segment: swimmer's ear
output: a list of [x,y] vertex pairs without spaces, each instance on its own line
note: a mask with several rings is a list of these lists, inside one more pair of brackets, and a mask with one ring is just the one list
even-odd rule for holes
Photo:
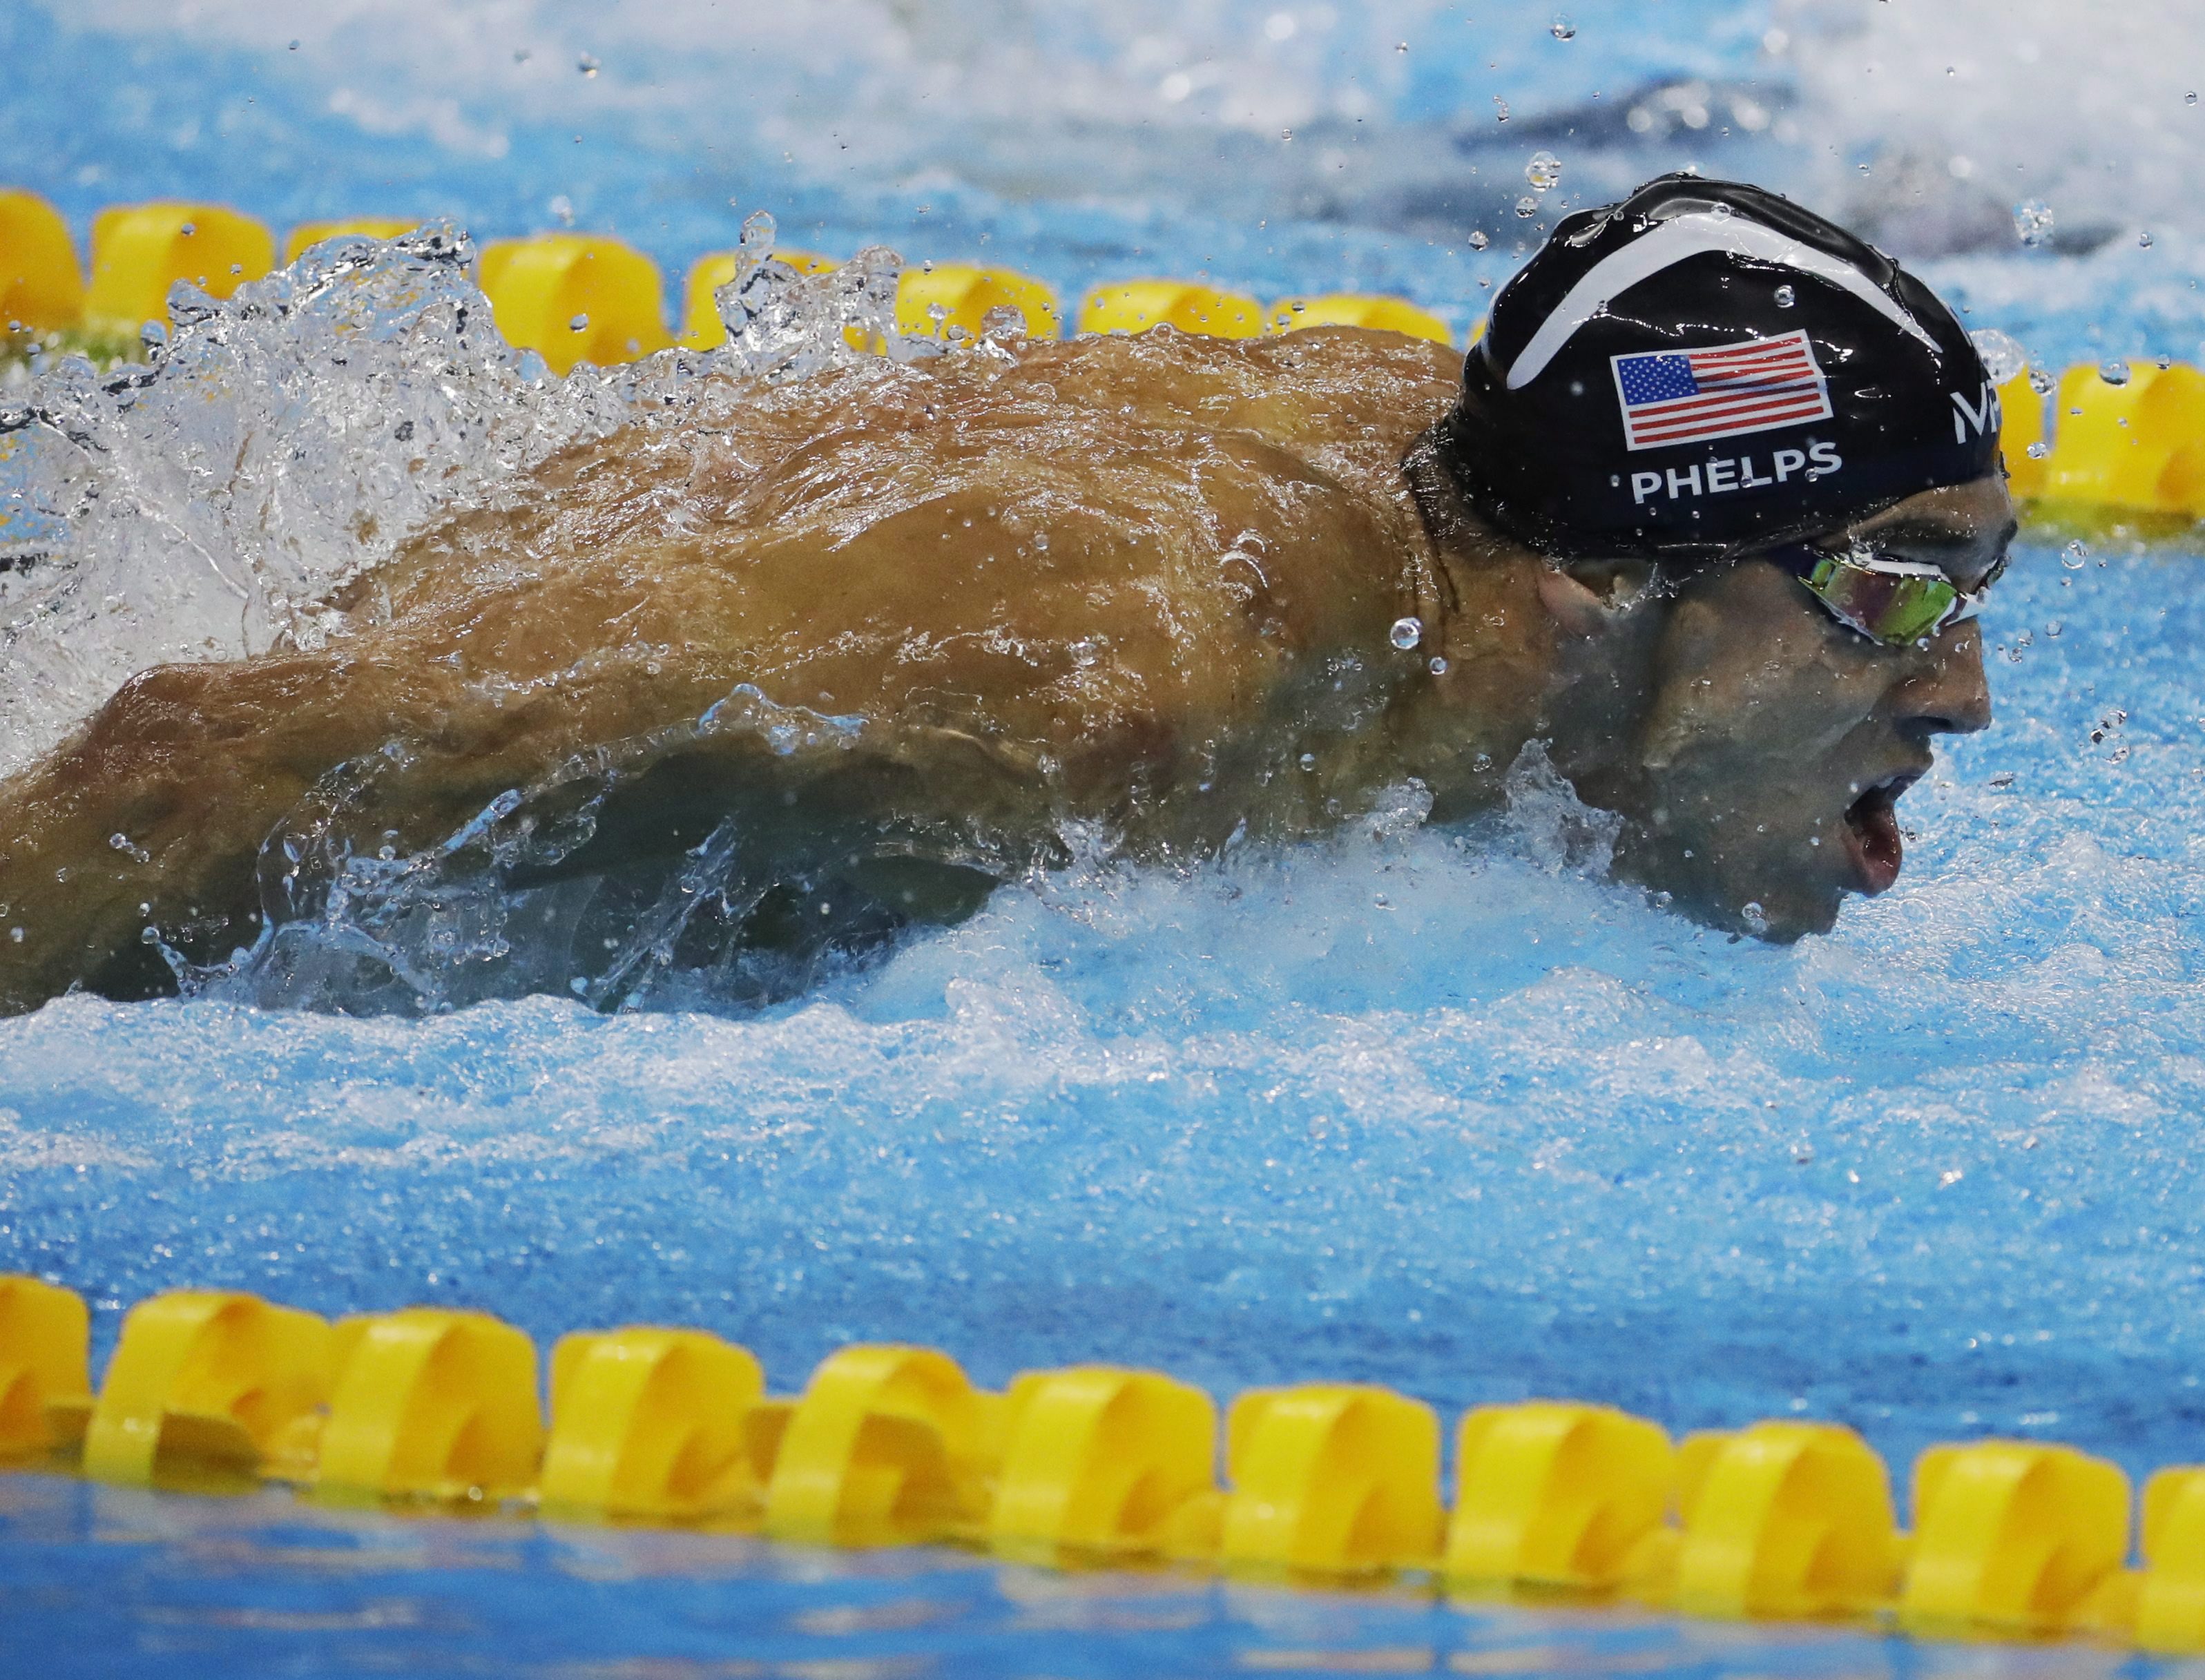
[[1586,578],[1552,567],[1542,567],[1537,580],[1539,597],[1549,616],[1566,635],[1590,638],[1608,633],[1649,598],[1650,568],[1628,562],[1602,565],[1588,570]]
[[1610,611],[1600,596],[1566,572],[1542,566],[1537,578],[1538,594],[1548,614],[1566,634],[1582,638],[1597,635],[1608,625]]

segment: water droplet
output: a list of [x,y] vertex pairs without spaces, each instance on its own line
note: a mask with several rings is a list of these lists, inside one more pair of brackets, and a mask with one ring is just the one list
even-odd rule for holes
[[577,68],[585,78],[594,79],[598,74],[601,67],[599,60],[591,54],[583,53],[577,58]]
[[2012,211],[2012,218],[2018,236],[2024,246],[2033,247],[2043,246],[2049,241],[2053,230],[2054,218],[2052,208],[2042,199],[2029,199],[2016,205]]
[[1496,95],[1492,98],[1496,110],[1497,122],[1505,122],[1508,121],[1510,114],[1507,102],[1500,96]]
[[288,50],[294,52],[300,50],[300,41],[296,39],[291,39],[288,44]]
[[559,193],[547,202],[547,210],[562,226],[570,227],[574,225],[575,216],[574,209],[570,199],[566,195]]
[[1400,618],[1390,626],[1388,640],[1395,649],[1406,651],[1416,648],[1421,641],[1423,627],[1420,618],[1412,615]]
[[1535,196],[1527,195],[1519,199],[1515,206],[1516,214],[1522,218],[1529,218],[1538,213],[1539,201]]
[[2030,360],[2026,349],[2011,335],[1996,329],[1982,329],[1970,334],[1971,340],[1984,365],[1986,374],[1994,384],[2003,384],[2024,371]]
[[1291,141],[1293,137],[1293,132],[1290,128],[1281,129],[1281,140],[1286,141]]
[[1305,771],[1312,771],[1316,769],[1317,761],[1314,752],[1305,751],[1300,755],[1299,761],[1299,767]]
[[1534,153],[1527,163],[1524,172],[1526,181],[1536,192],[1544,193],[1557,185],[1561,178],[1562,163],[1554,153],[1542,149]]
[[2120,387],[2129,383],[2132,374],[2126,360],[2116,359],[2101,363],[2098,371],[2101,381],[2109,386]]
[[571,330],[577,332],[586,330],[590,324],[588,314],[581,313],[573,317],[568,324]]
[[2140,247],[2151,248],[2154,243],[2154,234],[2148,229],[2140,231],[2137,236],[2137,243]]
[[2056,383],[2049,372],[2044,370],[2033,368],[2029,374],[2028,382],[2032,391],[2040,396],[2050,395],[2055,388]]
[[2030,459],[2039,460],[2048,459],[2051,452],[2049,444],[2042,440],[2030,443],[2026,448],[2025,453]]
[[1395,51],[1399,54],[1406,54],[1409,50],[1409,45],[1405,40],[1396,43]]
[[1473,230],[1468,236],[1467,242],[1471,248],[1480,251],[1487,248],[1490,242],[1488,235],[1482,230]]
[[1796,301],[1796,294],[1794,288],[1787,283],[1774,288],[1774,300],[1778,307],[1787,309],[1793,307]]
[[1573,39],[1577,33],[1576,26],[1566,17],[1557,15],[1550,25],[1550,33],[1556,40],[1566,41]]
[[1435,676],[1445,674],[1449,668],[1449,662],[1444,656],[1433,655],[1429,661],[1427,669]]
[[2062,551],[2061,562],[2065,568],[2071,571],[2083,569],[2089,558],[2089,551],[2086,544],[2077,538],[2070,542]]

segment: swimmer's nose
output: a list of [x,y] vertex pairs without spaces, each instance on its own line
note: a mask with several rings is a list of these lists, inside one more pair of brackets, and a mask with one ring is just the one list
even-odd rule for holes
[[1970,733],[1984,730],[1992,721],[1993,708],[1982,655],[1981,629],[1971,621],[1952,628],[1929,650],[1926,665],[1910,676],[1898,690],[1899,726],[1905,733],[1923,737],[1945,733]]

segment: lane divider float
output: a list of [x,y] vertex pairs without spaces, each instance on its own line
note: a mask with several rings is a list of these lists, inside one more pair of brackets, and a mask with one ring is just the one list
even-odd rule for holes
[[[726,329],[717,311],[715,293],[733,281],[737,270],[737,252],[731,251],[710,252],[697,259],[689,270],[685,283],[678,341],[686,347],[702,351],[715,347],[726,341]],[[810,252],[793,249],[776,249],[770,255],[802,275],[814,275],[834,270],[839,265],[835,259]]]
[[255,219],[220,205],[179,202],[156,202],[103,210],[94,220],[90,282],[83,300],[84,324],[96,331],[135,336],[148,321],[166,322],[169,288],[179,280],[187,280],[215,300],[228,300],[243,283],[264,277],[275,266],[274,239],[266,227]]
[[405,217],[360,217],[306,222],[293,228],[286,236],[282,260],[288,266],[312,246],[338,237],[360,237],[385,240],[399,237],[419,224]]
[[1253,295],[1161,277],[1111,282],[1091,289],[1083,300],[1077,318],[1077,331],[1082,334],[1122,331],[1138,335],[1162,324],[1190,334],[1229,339],[1252,338],[1264,334],[1267,314]]
[[1405,300],[1382,294],[1330,294],[1322,295],[1283,298],[1273,305],[1264,324],[1268,331],[1278,333],[1323,325],[1343,325],[1394,331],[1441,343],[1451,343],[1453,336],[1444,320]]
[[1794,1418],[1685,1437],[1609,1406],[1543,1400],[1472,1409],[1457,1425],[1453,1505],[1442,1503],[1440,1420],[1429,1405],[1376,1384],[1311,1383],[1245,1392],[1225,1415],[1220,1481],[1218,1410],[1208,1393],[1161,1373],[1097,1364],[1019,1374],[1001,1393],[979,1390],[948,1354],[915,1345],[852,1345],[825,1358],[799,1396],[771,1396],[752,1353],[704,1330],[640,1326],[568,1334],[552,1350],[546,1419],[536,1347],[522,1331],[481,1311],[421,1307],[329,1320],[235,1291],[169,1291],[132,1308],[98,1392],[89,1381],[89,1315],[80,1296],[31,1276],[0,1275],[0,1462],[131,1486],[192,1491],[278,1482],[314,1499],[395,1506],[493,1505],[516,1515],[737,1529],[793,1544],[852,1548],[948,1543],[1043,1565],[1152,1560],[1298,1585],[1407,1577],[1459,1597],[1633,1603],[1696,1618],[1861,1623],[1932,1638],[2088,1637],[2164,1653],[2205,1653],[2205,1465],[2162,1469],[2144,1490],[2141,1568],[2131,1568],[2130,1482],[2116,1464],[2051,1442],[1989,1440],[1929,1447],[1912,1468],[1910,1531],[1901,1531],[1885,1463],[1852,1429]]
[[77,325],[83,315],[84,281],[68,229],[57,211],[39,196],[21,191],[0,190],[0,328],[9,333],[57,331]]
[[501,335],[512,345],[537,351],[554,374],[563,375],[584,360],[602,366],[631,361],[668,347],[672,341],[663,324],[660,275],[650,258],[615,239],[599,235],[560,233],[486,244],[478,256],[479,280]]

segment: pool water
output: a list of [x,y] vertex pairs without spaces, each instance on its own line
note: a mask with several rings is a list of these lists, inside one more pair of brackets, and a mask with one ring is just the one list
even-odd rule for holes
[[[0,1024],[0,1262],[84,1291],[103,1359],[125,1308],[161,1288],[235,1286],[328,1314],[433,1302],[489,1309],[537,1336],[642,1319],[707,1327],[752,1347],[782,1392],[838,1345],[888,1338],[942,1346],[991,1386],[1022,1368],[1097,1358],[1162,1367],[1215,1392],[1318,1377],[1387,1382],[1443,1409],[1547,1394],[1615,1402],[1680,1430],[1793,1415],[1847,1422],[1903,1471],[1929,1442],[1995,1434],[2069,1441],[2143,1473],[2205,1457],[2205,571],[2194,543],[2037,526],[1985,614],[1999,719],[1907,796],[1905,875],[1823,936],[1781,950],[1703,931],[1597,875],[1569,793],[1527,774],[1508,812],[1464,834],[1413,826],[1174,871],[1087,859],[768,1011],[597,1012],[541,996],[403,1019],[257,1008],[247,985],[129,1006],[75,996]],[[547,2],[437,64],[440,7],[377,39],[233,0],[177,28],[122,0],[0,14],[7,62],[36,67],[0,114],[9,156],[72,214],[161,191],[228,197],[274,220],[419,205],[497,236],[575,217],[632,235],[671,268],[734,237],[733,196],[836,252],[883,239],[918,257],[996,253],[1071,290],[1111,274],[1200,272],[1262,292],[1400,289],[1465,326],[1515,263],[1523,154],[1555,143],[1569,173],[1536,218],[1682,161],[1748,170],[1918,239],[1932,282],[2053,368],[2085,357],[2198,354],[2205,229],[2181,182],[2199,142],[2177,77],[2196,21],[2149,5],[2077,36],[2052,6],[1953,6],[1942,23],[1791,5],[1693,4],[1662,30],[1587,4],[1572,37],[1392,4],[1319,28],[1318,8],[1138,7],[1093,41],[1005,3],[947,45],[869,7],[791,6],[716,36],[687,1],[601,19]],[[1046,1576],[938,1551],[861,1557],[775,1551],[743,1539],[332,1512],[280,1496],[193,1500],[0,1477],[0,1668],[48,1674],[1203,1675],[1233,1671],[1871,1675],[2142,1671],[2131,1659],[1431,1603],[1411,1594],[1293,1595],[1167,1575]],[[75,512],[47,457],[0,460],[0,513],[77,569],[64,627],[9,646],[0,763],[66,724],[181,629],[261,646],[286,606],[360,557],[336,539],[346,508],[404,493],[353,418],[402,401],[481,496],[511,462],[629,413],[620,376],[558,386],[391,294],[342,380],[312,313],[218,314],[128,409],[79,390],[133,514]],[[1978,234],[1992,165],[2056,199],[2066,245],[2033,251]],[[1597,129],[1590,96],[1697,84],[1733,122]],[[942,64],[1024,71],[912,115]],[[1437,149],[1486,196],[1435,208],[1417,166]],[[175,556],[188,542],[238,567],[259,618]],[[1458,133],[1453,114],[1505,92],[1511,123]],[[1224,86],[1269,116],[1260,130],[1208,98]],[[1727,88],[1774,115],[1749,129]]]
[[[2192,557],[2152,551],[2068,570],[2063,551],[2029,548],[1987,619],[2004,720],[1958,745],[1905,806],[1915,836],[1902,883],[1830,935],[1780,950],[1703,931],[1572,870],[1555,837],[1561,794],[1530,793],[1495,831],[1349,838],[1332,847],[1169,875],[1101,864],[1003,893],[965,927],[912,941],[885,964],[762,1015],[599,1014],[547,997],[490,1003],[431,1019],[353,1019],[214,1001],[111,1005],[88,997],[0,1024],[0,1253],[93,1299],[103,1351],[123,1308],[181,1285],[248,1289],[324,1313],[418,1302],[484,1306],[549,1341],[567,1328],[645,1320],[710,1327],[755,1349],[778,1389],[848,1339],[913,1339],[941,1346],[998,1385],[1018,1368],[1102,1358],[1157,1365],[1221,1393],[1259,1382],[1337,1377],[1387,1382],[1443,1407],[1556,1394],[1614,1402],[1680,1429],[1797,1414],[1855,1425],[1897,1466],[1933,1440],[1992,1434],[2068,1440],[2114,1457],[2137,1475],[2198,1456],[2205,1157],[2188,1132],[2204,1081],[2205,675],[2189,656],[2205,600]],[[109,1497],[53,1485],[0,1532],[9,1567],[69,1579]],[[506,1591],[556,1602],[567,1540],[485,1540],[497,1557],[431,1592],[489,1616]],[[979,1566],[815,1559],[803,1566],[892,1595],[974,1594],[995,1605],[996,1576]],[[128,1499],[159,1513],[148,1583],[226,1530],[230,1506]],[[263,1537],[223,1567],[278,1603],[320,1592],[318,1568]],[[1210,1589],[1180,1599],[1194,1671],[1234,1637],[1240,1600]],[[742,1546],[693,1555],[738,1600],[798,1565]],[[597,1588],[654,1626],[654,1579]],[[1405,1612],[1347,1600],[1327,1613],[1364,1632]],[[944,1568],[966,1587],[881,1587]]]
[[1442,1605],[1409,1592],[1305,1593],[1159,1573],[1066,1574],[998,1566],[940,1550],[823,1555],[732,1536],[334,1513],[271,1495],[212,1502],[104,1488],[47,1477],[0,1478],[0,1540],[9,1564],[0,1594],[0,1662],[45,1678],[258,1674],[526,1677],[526,1680],[1014,1680],[1198,1679],[1229,1675],[1674,1676],[1674,1680],[2070,1680],[2183,1671],[2087,1647],[1915,1645],[1859,1630],[1689,1623],[1640,1613]]

